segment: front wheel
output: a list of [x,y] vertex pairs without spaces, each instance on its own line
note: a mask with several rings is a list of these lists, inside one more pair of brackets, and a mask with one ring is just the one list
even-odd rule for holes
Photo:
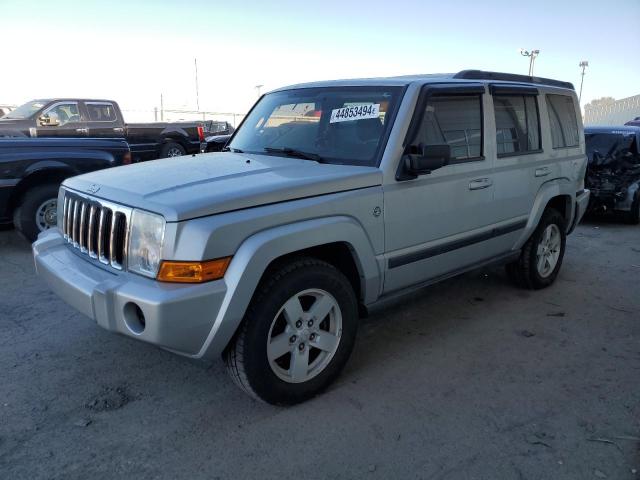
[[57,206],[58,184],[47,184],[37,186],[26,191],[23,195],[18,205],[13,213],[13,219],[14,227],[25,237],[31,242],[35,241],[39,233],[57,225]]
[[351,285],[345,276],[330,264],[313,258],[303,258],[285,265],[267,277],[258,289],[244,319],[238,335],[225,354],[228,371],[235,383],[246,392],[256,398],[272,404],[295,404],[311,398],[327,387],[338,375],[346,363],[354,346],[358,321],[357,301]]
[[505,266],[510,279],[518,286],[529,289],[541,289],[550,285],[555,281],[562,264],[566,243],[565,218],[557,211],[553,209],[548,209],[543,214],[537,228],[523,247],[519,259]]

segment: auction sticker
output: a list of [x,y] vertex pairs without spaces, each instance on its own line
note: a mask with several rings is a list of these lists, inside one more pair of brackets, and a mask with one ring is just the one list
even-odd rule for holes
[[337,109],[333,109],[330,118],[330,123],[333,123],[366,119],[378,118],[380,113],[380,104],[370,104],[366,105],[360,105],[345,107]]

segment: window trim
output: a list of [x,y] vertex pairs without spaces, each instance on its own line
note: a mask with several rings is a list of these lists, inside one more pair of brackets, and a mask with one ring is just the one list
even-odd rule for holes
[[[88,122],[97,123],[114,123],[118,121],[118,117],[115,111],[115,106],[110,102],[85,101],[84,103],[87,111]],[[90,105],[101,105],[110,106],[114,112],[115,118],[112,120],[92,120],[90,114],[88,106]]]
[[[449,84],[425,84],[420,91],[414,112],[406,135],[402,145],[404,150],[410,145],[423,121],[428,101],[433,97],[444,96],[469,96],[478,98],[480,105],[480,118],[481,122],[480,129],[480,155],[473,157],[461,159],[452,159],[447,166],[482,161],[486,160],[485,151],[485,142],[484,138],[485,130],[484,107],[484,96],[487,92],[483,83],[459,84],[451,83]],[[396,178],[398,180],[402,179],[403,160],[399,162]]]
[[[496,158],[504,158],[521,156],[535,154],[544,152],[544,149],[542,141],[541,120],[539,100],[539,92],[536,88],[521,86],[508,86],[511,88],[506,88],[499,90],[492,94],[492,102],[494,109],[494,123],[496,132]],[[497,132],[498,130],[496,120],[495,103],[493,98],[503,96],[533,97],[535,102],[538,128],[538,148],[521,152],[512,152],[498,153],[497,142]],[[526,101],[525,103],[525,117],[526,115]],[[536,93],[532,93],[534,89]]]

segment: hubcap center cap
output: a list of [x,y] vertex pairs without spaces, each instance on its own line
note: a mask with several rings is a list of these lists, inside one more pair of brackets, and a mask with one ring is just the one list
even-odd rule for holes
[[308,340],[311,334],[311,331],[307,328],[305,328],[301,330],[299,334],[299,341],[303,343],[306,343]]

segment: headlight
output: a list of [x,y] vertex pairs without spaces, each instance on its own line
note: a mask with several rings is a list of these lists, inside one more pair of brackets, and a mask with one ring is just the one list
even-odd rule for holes
[[158,271],[161,258],[161,253],[165,229],[165,221],[163,217],[159,215],[136,209],[134,209],[132,215],[128,254],[128,270],[148,277],[155,278]]

